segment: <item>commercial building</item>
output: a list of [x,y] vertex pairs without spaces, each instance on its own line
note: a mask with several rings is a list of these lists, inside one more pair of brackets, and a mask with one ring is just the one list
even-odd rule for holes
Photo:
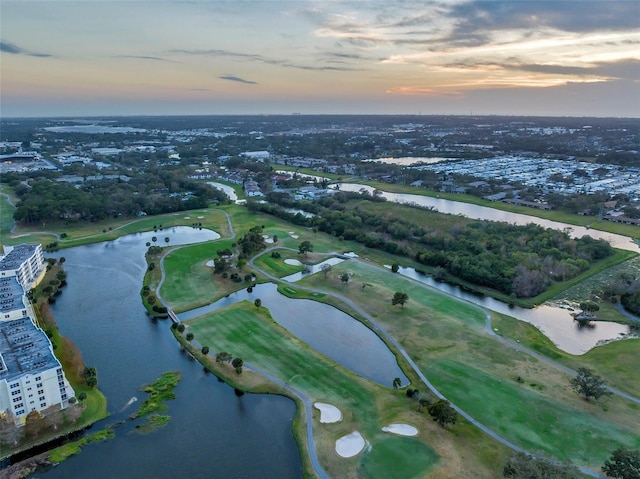
[[7,255],[0,257],[0,415],[10,415],[18,425],[23,425],[28,414],[34,410],[39,411],[65,409],[69,404],[69,399],[74,397],[74,392],[64,375],[61,365],[53,352],[52,345],[44,331],[35,324],[35,317],[26,293],[44,274],[45,266],[40,245],[21,245],[11,248],[6,248]]

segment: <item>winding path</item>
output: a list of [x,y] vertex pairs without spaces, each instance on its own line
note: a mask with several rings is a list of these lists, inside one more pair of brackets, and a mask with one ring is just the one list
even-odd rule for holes
[[[406,351],[394,337],[361,307],[348,298],[335,292],[293,284],[295,288],[311,292],[316,292],[330,295],[339,299],[352,308],[370,322],[374,330],[389,341],[407,361],[413,370],[434,395],[441,399],[447,399],[424,375]],[[475,304],[458,299],[484,312],[486,317],[485,327],[488,333],[504,344],[517,350],[530,355],[569,374],[576,375],[575,371],[552,360],[515,342],[496,334],[491,327],[491,317],[489,312]],[[497,441],[515,451],[531,454],[498,434],[488,427],[478,421],[458,406],[449,401],[455,411],[486,434]],[[291,284],[263,270],[255,265],[254,260],[258,256],[278,247],[274,246],[262,252],[249,260],[249,264],[255,269],[276,283]],[[607,388],[613,393],[640,405],[639,399],[613,388]],[[605,477],[589,469],[580,467],[581,472],[591,477],[602,478]],[[389,274],[394,274],[386,269],[364,262],[354,257],[351,261],[356,261],[379,269]],[[426,288],[434,290],[429,285],[407,278]],[[328,255],[335,255],[334,252]]]

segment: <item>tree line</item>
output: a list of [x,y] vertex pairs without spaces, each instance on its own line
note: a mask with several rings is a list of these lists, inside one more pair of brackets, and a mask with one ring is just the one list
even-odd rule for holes
[[[405,210],[413,206],[397,205],[387,209],[376,208],[375,203],[385,201],[376,195],[350,192],[340,192],[332,196],[312,202],[304,201],[296,202],[280,194],[269,194],[270,203],[249,202],[248,206],[251,210],[272,214],[298,225],[315,228],[344,240],[354,240],[366,246],[409,257],[438,271],[443,275],[447,274],[475,285],[491,289],[520,298],[534,297],[546,290],[551,284],[568,280],[589,269],[592,263],[614,254],[614,249],[605,241],[585,236],[579,239],[571,238],[567,231],[559,231],[532,224],[520,226],[499,222],[473,220],[422,209],[419,222]],[[310,218],[286,211],[286,207],[294,207],[316,214]]]

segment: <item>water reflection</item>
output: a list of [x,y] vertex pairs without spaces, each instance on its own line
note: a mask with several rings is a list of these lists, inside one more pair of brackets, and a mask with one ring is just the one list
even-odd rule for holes
[[147,241],[156,235],[164,244],[164,236],[169,236],[171,245],[199,242],[218,238],[215,232],[184,227],[127,236],[114,241],[66,249],[51,256],[65,256],[68,285],[52,307],[61,332],[79,346],[86,364],[97,368],[100,388],[107,398],[111,416],[93,429],[125,419],[136,409],[139,402],[132,402],[133,396],[141,400],[147,396],[138,389],[150,383],[167,370],[181,371],[183,378],[176,390],[176,399],[167,402],[171,419],[167,426],[147,435],[135,434],[135,423],[127,421],[116,430],[116,438],[84,448],[82,453],[45,472],[38,472],[38,477],[57,478],[85,477],[110,479],[114,477],[194,478],[239,477],[299,478],[302,474],[299,452],[291,431],[291,422],[295,412],[294,401],[278,396],[248,394],[237,398],[232,388],[204,372],[198,363],[182,352],[170,332],[168,321],[152,321],[146,314],[139,295],[146,266],[144,256]]
[[483,307],[518,319],[529,323],[535,326],[549,338],[558,348],[571,354],[579,355],[585,353],[603,341],[617,339],[629,332],[629,326],[611,322],[598,322],[589,327],[583,327],[571,317],[571,312],[565,309],[546,305],[541,305],[531,309],[521,308],[516,306],[511,307],[504,303],[493,298],[465,292],[458,286],[436,281],[431,277],[419,272],[412,268],[401,267],[398,272],[403,275],[419,281],[450,295],[460,298]]
[[[577,238],[587,235],[597,239],[603,239],[609,242],[614,247],[631,251],[640,252],[640,245],[634,243],[632,239],[628,237],[611,233],[544,219],[533,216],[509,212],[472,204],[425,196],[409,194],[382,192],[382,196],[389,201],[412,204],[432,208],[442,213],[465,216],[470,218],[505,222],[518,225],[536,224],[546,228],[569,231],[571,236]],[[366,185],[350,183],[341,183],[338,188],[342,191],[358,192],[363,189],[371,193],[376,189]]]
[[210,305],[183,313],[178,316],[182,322],[233,304],[239,301],[261,299],[262,305],[268,308],[274,320],[316,350],[359,375],[372,380],[386,387],[391,387],[394,377],[400,377],[403,385],[408,384],[408,380],[399,367],[395,357],[380,338],[364,325],[350,316],[334,307],[323,303],[302,299],[291,299],[279,293],[274,283],[258,284],[250,293],[245,289],[229,295]]

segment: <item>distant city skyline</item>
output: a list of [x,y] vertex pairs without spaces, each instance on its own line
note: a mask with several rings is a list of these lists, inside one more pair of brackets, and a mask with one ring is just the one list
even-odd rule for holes
[[0,117],[259,114],[386,114],[640,117],[640,2],[635,0],[495,1],[204,1],[0,1]]

